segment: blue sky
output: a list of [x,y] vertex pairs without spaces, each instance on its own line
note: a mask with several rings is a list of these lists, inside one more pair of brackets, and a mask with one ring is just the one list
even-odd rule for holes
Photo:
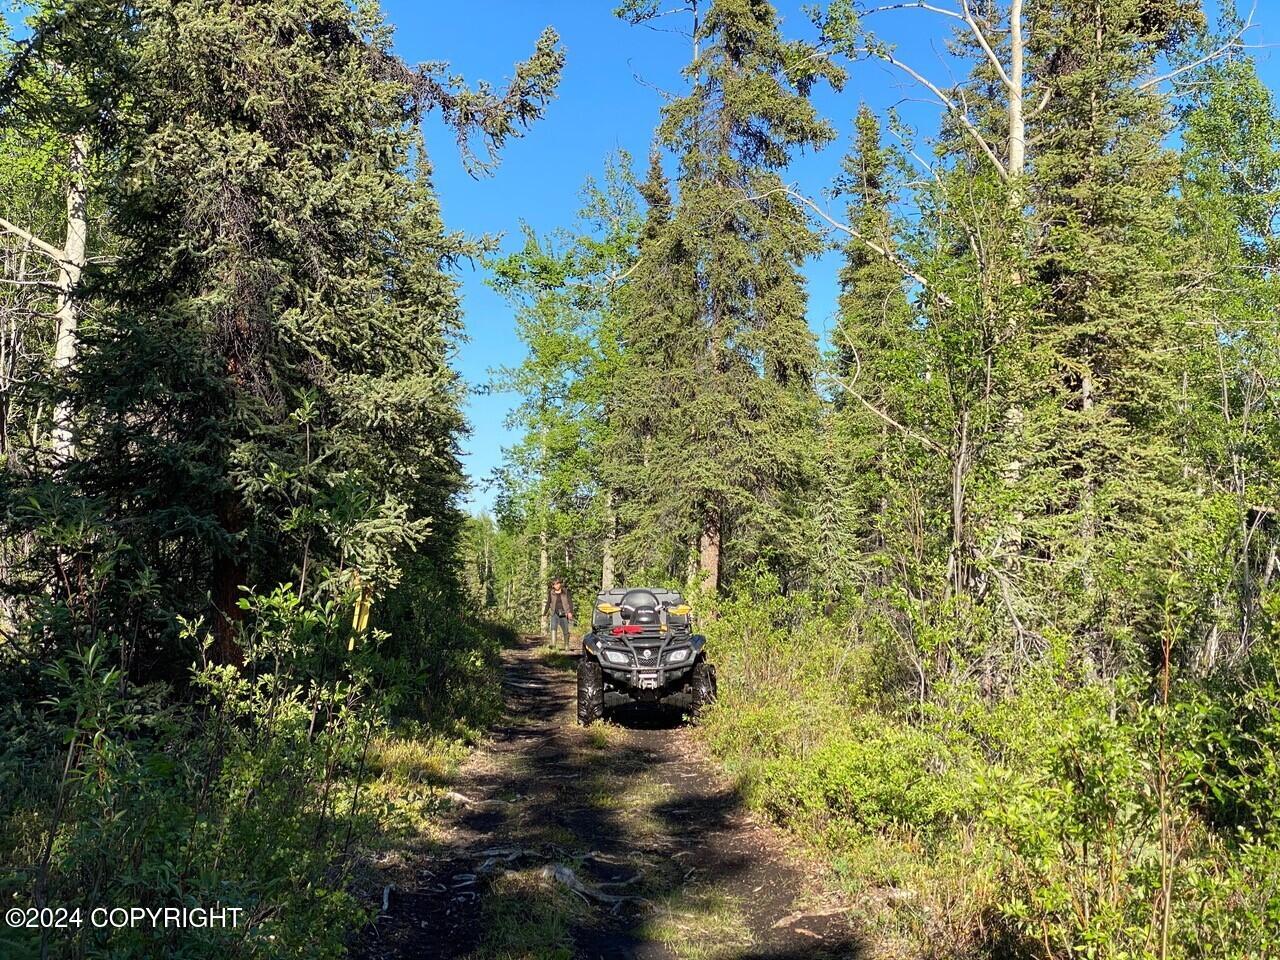
[[[642,163],[659,116],[663,90],[680,91],[680,71],[689,58],[688,40],[678,34],[628,26],[611,15],[615,0],[474,0],[424,3],[419,0],[383,0],[387,17],[396,28],[396,51],[408,61],[446,60],[470,81],[483,78],[498,83],[510,75],[512,63],[528,55],[538,34],[547,24],[557,28],[568,53],[560,94],[544,118],[523,139],[508,143],[496,174],[476,180],[463,170],[450,134],[435,118],[427,121],[427,139],[436,169],[436,183],[448,227],[474,234],[503,234],[506,250],[517,242],[520,220],[543,232],[573,222],[583,181],[601,171],[606,155],[623,147]],[[821,153],[799,157],[787,176],[814,197],[829,185],[848,142],[854,116],[863,101],[879,111],[894,105],[923,133],[930,133],[938,114],[919,89],[884,65],[857,64],[841,94],[822,88],[814,98],[819,109],[839,129],[841,139]],[[486,286],[482,267],[461,273],[468,342],[459,350],[458,367],[472,386],[484,385],[493,367],[518,363],[523,355],[509,307]],[[467,407],[473,433],[465,443],[467,470],[473,480],[471,505],[484,508],[493,497],[483,484],[515,436],[502,425],[514,399],[510,395],[473,393]],[[901,56],[941,85],[950,79],[950,64],[941,47],[946,25],[916,9],[882,15],[877,26]],[[829,328],[836,300],[836,257],[829,255],[809,265],[810,324],[820,336]],[[1280,39],[1280,2],[1261,0],[1250,41],[1272,88],[1280,84],[1280,65],[1266,44]],[[813,32],[798,0],[777,2],[787,36],[809,36]]]

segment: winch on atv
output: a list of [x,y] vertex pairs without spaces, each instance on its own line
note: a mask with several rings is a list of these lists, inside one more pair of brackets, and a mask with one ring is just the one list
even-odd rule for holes
[[628,701],[684,700],[693,715],[716,698],[715,667],[705,658],[705,637],[692,632],[691,609],[677,592],[657,589],[625,588],[600,592],[592,617],[592,632],[583,639],[583,651],[578,670],[578,719],[585,725],[603,717],[607,696]]

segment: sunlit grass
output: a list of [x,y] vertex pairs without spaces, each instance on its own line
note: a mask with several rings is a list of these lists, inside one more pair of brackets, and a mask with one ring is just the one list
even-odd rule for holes
[[587,908],[560,884],[536,870],[507,872],[495,878],[486,896],[483,908],[484,941],[469,956],[469,960],[570,960],[575,956],[570,923]]
[[442,784],[450,781],[456,774],[458,767],[470,752],[462,741],[437,737],[407,738],[376,738],[371,744],[367,761],[369,770],[376,776],[388,782],[398,784]]
[[369,803],[381,806],[387,824],[402,834],[430,834],[437,824],[441,789],[454,781],[459,767],[469,754],[469,747],[461,740],[438,737],[389,737],[376,739],[371,743],[367,763],[367,782],[363,791]]
[[753,938],[745,915],[738,900],[720,891],[704,887],[683,889],[662,899],[657,903],[653,914],[642,927],[641,935],[665,944],[680,960],[719,960],[733,956],[752,944]]
[[588,745],[597,749],[603,749],[617,746],[624,742],[628,732],[620,727],[597,720],[585,729],[585,737]]

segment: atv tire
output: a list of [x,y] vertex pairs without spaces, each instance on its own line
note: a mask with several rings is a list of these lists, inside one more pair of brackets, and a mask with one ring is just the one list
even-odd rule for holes
[[602,718],[604,710],[603,699],[604,695],[603,672],[599,662],[585,654],[579,662],[577,676],[577,714],[579,723],[585,726]]
[[705,707],[714,702],[717,697],[717,686],[715,666],[704,659],[698,661],[693,667],[690,681],[691,703],[691,713],[695,716],[699,715]]

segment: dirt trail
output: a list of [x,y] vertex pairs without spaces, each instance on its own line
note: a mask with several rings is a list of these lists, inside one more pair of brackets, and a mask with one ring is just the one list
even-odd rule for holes
[[505,690],[509,718],[463,767],[455,784],[444,842],[412,855],[415,881],[389,893],[387,907],[355,952],[364,959],[411,958],[638,960],[784,960],[806,958],[858,958],[863,953],[842,912],[816,894],[816,884],[771,829],[751,816],[730,784],[705,760],[677,710],[622,708],[606,724],[584,729],[574,723],[574,659],[545,652],[540,638],[526,638],[505,656]]

